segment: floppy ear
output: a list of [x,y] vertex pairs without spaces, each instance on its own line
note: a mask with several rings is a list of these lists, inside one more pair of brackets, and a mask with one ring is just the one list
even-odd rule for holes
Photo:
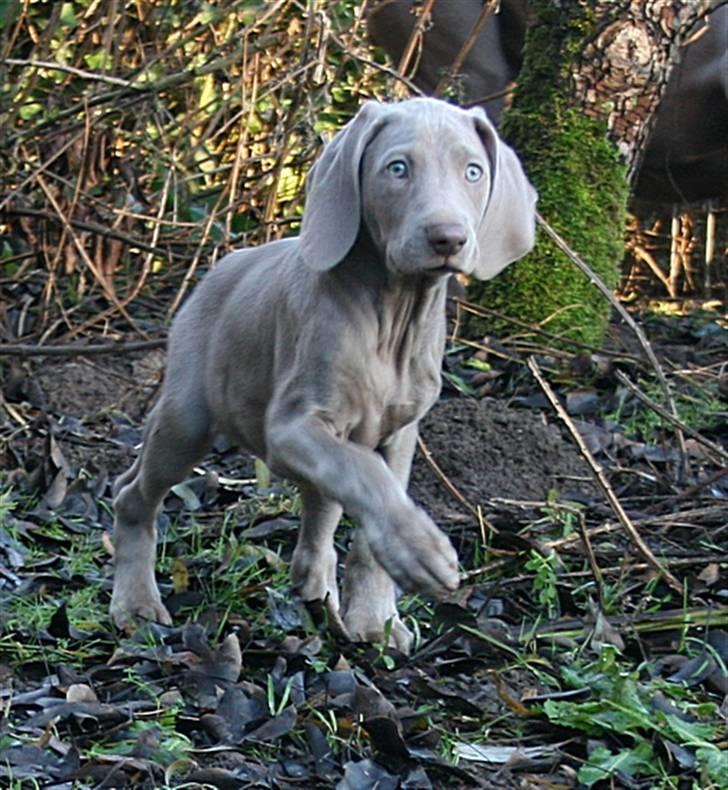
[[328,144],[308,175],[306,204],[301,226],[300,239],[301,254],[304,262],[311,269],[323,271],[334,267],[344,258],[354,244],[359,231],[361,216],[360,181],[360,166],[364,151],[384,122],[385,107],[375,102],[367,102],[356,115]]
[[481,280],[491,279],[509,264],[523,256],[533,248],[535,233],[535,207],[537,193],[528,180],[514,151],[501,140],[482,109],[476,108],[469,111],[488,154],[491,168],[491,183],[489,200],[478,231],[480,255],[473,274]]

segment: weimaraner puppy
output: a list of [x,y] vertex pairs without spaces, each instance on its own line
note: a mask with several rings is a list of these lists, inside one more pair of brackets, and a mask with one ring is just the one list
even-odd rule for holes
[[[300,236],[230,253],[207,275],[172,323],[164,388],[146,427],[141,455],[118,482],[114,507],[115,577],[110,610],[117,626],[139,617],[170,623],[155,581],[156,513],[168,488],[186,477],[221,432],[264,460],[272,470],[300,485],[303,516],[291,566],[292,582],[304,601],[324,601],[332,628],[357,640],[382,640],[388,632],[395,647],[407,652],[413,637],[397,615],[396,586],[438,596],[458,587],[457,555],[449,540],[405,493],[420,419],[438,397],[445,332],[446,280],[456,271],[487,279],[530,250],[534,239],[535,194],[512,150],[501,142],[481,109],[466,111],[434,99],[416,99],[390,105],[368,102],[323,151],[310,176]],[[341,602],[337,585],[337,557],[332,539],[343,510],[359,524],[347,560]]]

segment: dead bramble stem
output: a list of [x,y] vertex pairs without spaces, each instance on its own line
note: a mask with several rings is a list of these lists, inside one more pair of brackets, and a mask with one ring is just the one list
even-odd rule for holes
[[129,352],[162,348],[166,345],[166,338],[159,338],[142,341],[101,343],[95,344],[75,344],[49,345],[45,346],[40,344],[0,344],[0,357],[7,356],[17,356],[21,357],[42,356],[65,357],[98,355],[105,354],[125,354]]
[[[647,357],[664,392],[669,411],[674,418],[678,421],[678,413],[672,393],[664,372],[647,338],[641,328],[602,279],[568,244],[554,228],[537,212],[537,221],[544,231],[559,249],[566,254],[570,261],[578,267],[607,299],[636,336]],[[684,436],[679,427],[676,431],[680,458],[676,472],[678,480],[682,479],[686,464],[687,455]]]
[[603,468],[595,459],[578,430],[543,375],[539,366],[534,357],[529,357],[528,366],[546,397],[565,426],[591,470],[597,483],[615,515],[630,539],[643,557],[666,582],[674,590],[681,593],[683,589],[678,579],[665,566],[664,568],[644,541],[619,501],[606,476]]
[[417,16],[417,20],[412,30],[408,41],[397,68],[398,73],[406,76],[411,68],[412,72],[416,71],[417,63],[412,67],[413,56],[416,49],[420,48],[423,34],[426,26],[430,18],[434,0],[426,0]]
[[628,388],[630,392],[649,408],[672,425],[675,429],[689,436],[702,445],[714,456],[717,463],[725,463],[728,458],[728,453],[721,447],[678,419],[666,409],[657,403],[632,382],[622,371],[616,370],[616,376],[622,385]]
[[435,88],[434,95],[440,96],[451,78],[458,73],[477,40],[486,22],[499,5],[499,0],[489,0],[484,4],[476,21],[457,55],[445,74],[440,80]]

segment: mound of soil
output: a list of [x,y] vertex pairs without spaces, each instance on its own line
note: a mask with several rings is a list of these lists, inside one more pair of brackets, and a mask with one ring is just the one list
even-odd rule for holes
[[[594,491],[589,468],[576,449],[562,435],[558,427],[547,422],[543,414],[511,406],[501,401],[488,398],[482,400],[466,399],[452,399],[439,401],[422,421],[420,435],[433,460],[449,480],[472,505],[481,504],[492,498],[523,500],[544,500],[550,490],[554,489],[564,497],[584,495]],[[447,490],[421,452],[417,452],[409,488],[413,498],[439,520],[448,518],[454,513],[468,512]]]

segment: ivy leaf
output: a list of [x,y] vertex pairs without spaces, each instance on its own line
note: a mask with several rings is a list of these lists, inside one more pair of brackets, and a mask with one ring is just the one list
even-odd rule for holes
[[100,48],[94,53],[89,53],[84,56],[84,61],[89,68],[94,71],[101,72],[110,70],[113,64],[113,58],[107,50]]
[[60,14],[60,19],[63,24],[69,27],[74,28],[78,26],[78,20],[75,13],[73,3],[67,2],[63,2]]
[[714,746],[706,746],[697,750],[696,755],[701,768],[707,773],[709,778],[719,786],[721,781],[723,783],[728,775],[728,752],[720,749]]
[[591,752],[587,761],[580,769],[578,773],[578,780],[587,788],[591,787],[597,782],[606,780],[618,773],[624,776],[633,777],[643,774],[655,774],[658,769],[654,752],[649,742],[642,740],[633,749],[625,749],[613,754],[607,747],[600,747]]

